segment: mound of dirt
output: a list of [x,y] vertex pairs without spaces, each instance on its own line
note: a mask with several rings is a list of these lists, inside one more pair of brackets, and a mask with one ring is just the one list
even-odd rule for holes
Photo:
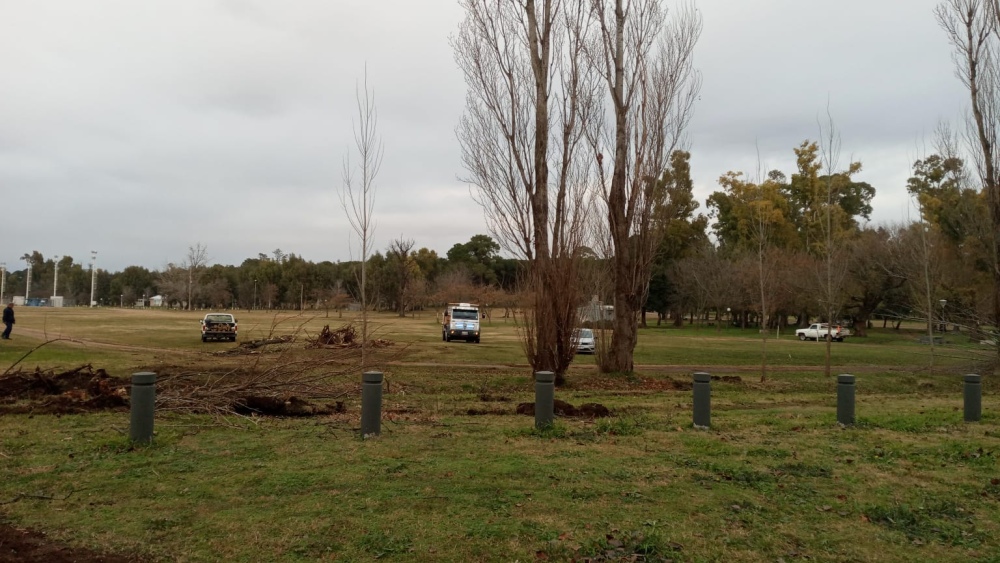
[[[562,400],[554,399],[554,415],[573,418],[599,418],[612,416],[608,408],[598,403],[589,403],[583,404],[578,408]],[[517,414],[534,416],[535,412],[535,404],[532,402],[518,404],[516,410]]]
[[318,405],[297,397],[283,398],[251,395],[237,400],[233,407],[236,413],[248,415],[285,416],[297,417],[304,416],[314,416],[345,412],[346,408],[343,402],[339,401],[334,404]]
[[129,381],[110,376],[102,369],[95,370],[89,364],[68,371],[57,373],[36,368],[34,372],[19,371],[0,377],[0,413],[26,413],[74,414],[97,410],[124,409],[128,404]]
[[739,376],[733,376],[726,375],[722,376],[711,376],[712,381],[719,381],[731,383],[742,383],[742,378]]

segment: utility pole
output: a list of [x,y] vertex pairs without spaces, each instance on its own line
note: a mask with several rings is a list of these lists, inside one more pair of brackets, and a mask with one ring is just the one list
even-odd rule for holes
[[30,256],[25,256],[24,259],[26,261],[27,269],[26,282],[25,305],[27,305],[30,295],[31,276],[31,272],[32,260]]
[[52,296],[53,298],[58,296],[57,286],[58,280],[58,263],[60,257],[58,255],[53,257],[54,269],[53,293]]
[[0,303],[4,302],[5,285],[6,277],[6,262],[0,262]]
[[90,307],[94,307],[95,303],[96,275],[96,265],[97,251],[92,249],[91,254],[91,261],[90,265],[92,277],[91,289],[90,302]]

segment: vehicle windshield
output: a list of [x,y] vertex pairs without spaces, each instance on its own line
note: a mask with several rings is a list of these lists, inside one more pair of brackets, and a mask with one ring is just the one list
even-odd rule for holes
[[205,320],[208,322],[232,322],[232,316],[227,314],[220,314],[218,315],[207,315]]
[[574,330],[573,338],[593,338],[593,333],[591,329],[583,328],[585,329],[578,329]]
[[474,320],[478,319],[478,310],[458,309],[454,309],[452,312],[453,319],[460,320]]

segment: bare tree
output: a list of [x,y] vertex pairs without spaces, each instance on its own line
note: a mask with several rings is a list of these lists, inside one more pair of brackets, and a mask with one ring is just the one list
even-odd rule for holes
[[[934,12],[939,24],[946,34],[953,48],[953,58],[957,76],[970,95],[971,114],[968,121],[967,136],[986,198],[992,224],[991,243],[993,290],[993,326],[1000,330],[1000,186],[997,181],[1000,158],[998,151],[998,128],[1000,124],[1000,3],[996,0],[947,0],[937,6]],[[1000,345],[996,350],[1000,356]]]
[[849,274],[845,292],[848,305],[853,311],[855,335],[859,337],[866,337],[868,324],[875,310],[885,302],[892,293],[902,288],[908,280],[906,273],[901,266],[902,259],[899,233],[884,227],[874,229],[868,228],[861,231],[858,238],[849,246],[852,255],[849,261]]
[[678,262],[674,273],[675,283],[680,283],[681,279],[686,278],[697,285],[698,291],[703,294],[705,303],[716,311],[717,323],[717,332],[722,327],[721,314],[726,308],[735,304],[732,275],[733,267],[732,262],[722,257],[716,247],[709,245],[705,245],[699,249],[697,254]]
[[436,290],[432,296],[432,300],[439,306],[454,301],[465,302],[471,302],[475,300],[478,290],[472,281],[472,277],[467,268],[460,266],[451,269],[438,276],[435,282]]
[[344,157],[342,177],[343,183],[340,193],[341,203],[352,229],[359,240],[361,260],[360,265],[359,286],[362,323],[361,328],[362,343],[361,352],[361,367],[365,370],[369,337],[368,317],[367,274],[366,264],[372,248],[375,225],[373,218],[375,188],[375,180],[381,167],[383,156],[383,144],[377,132],[377,109],[374,98],[374,93],[369,90],[366,71],[362,89],[356,86],[357,120],[353,126],[355,151],[357,151],[357,162],[353,165],[349,153]]
[[752,204],[753,214],[748,225],[754,246],[753,250],[757,268],[757,284],[759,298],[761,346],[761,382],[765,382],[767,378],[767,343],[769,334],[768,323],[770,308],[768,298],[772,281],[773,268],[770,266],[773,262],[773,254],[771,244],[771,236],[774,211],[769,200],[762,197]]
[[[604,83],[610,107],[608,122],[598,114],[588,127],[607,213],[607,227],[613,246],[612,267],[615,313],[612,341],[607,358],[601,361],[604,371],[632,372],[633,355],[638,335],[638,315],[646,300],[653,261],[666,227],[658,214],[664,203],[663,176],[671,165],[670,158],[681,142],[700,88],[700,76],[693,68],[693,51],[702,30],[702,19],[693,5],[685,5],[670,19],[658,0],[590,0],[596,36],[587,49],[588,61]],[[606,151],[614,156],[605,163],[603,155]]]
[[[186,269],[173,263],[168,263],[158,274],[158,280],[157,285],[160,291],[167,295],[182,296],[177,298],[177,301],[182,303],[186,309],[189,301],[185,304],[187,284],[187,276]],[[135,299],[141,296],[140,290],[136,290]]]
[[207,246],[199,242],[194,246],[189,247],[187,255],[181,267],[186,271],[186,282],[185,293],[187,297],[186,309],[191,310],[193,306],[194,295],[198,288],[202,272],[205,268],[209,259],[207,252]]
[[475,197],[483,208],[491,234],[506,250],[525,259],[529,268],[525,278],[535,302],[524,313],[521,328],[526,355],[534,370],[554,371],[557,384],[561,384],[574,352],[570,339],[576,321],[579,287],[576,277],[589,187],[589,163],[582,160],[580,148],[583,132],[591,111],[594,81],[584,62],[583,49],[587,41],[589,12],[584,3],[555,0],[519,0],[511,3],[491,0],[459,0],[466,14],[452,45],[467,85],[466,111],[457,129],[463,161]]
[[[767,360],[768,320],[773,307],[770,298],[773,289],[775,253],[773,251],[775,231],[786,221],[785,211],[782,207],[778,181],[771,177],[755,183],[747,180],[743,173],[729,172],[718,179],[740,211],[737,227],[739,231],[739,246],[749,254],[744,260],[752,260],[754,273],[752,277],[744,268],[737,268],[744,276],[753,278],[754,296],[747,295],[748,303],[760,312],[761,356],[761,381],[767,381]],[[757,178],[762,176],[763,165],[758,164]],[[751,285],[744,282],[744,292]]]
[[833,338],[832,332],[836,319],[840,315],[844,300],[844,283],[847,271],[846,260],[847,253],[837,236],[834,227],[834,212],[838,213],[837,224],[843,209],[833,201],[836,195],[834,186],[835,180],[846,178],[860,170],[860,164],[852,163],[846,172],[838,171],[840,161],[841,139],[827,108],[827,126],[824,131],[823,123],[819,123],[821,160],[825,173],[825,186],[826,190],[825,215],[822,228],[823,234],[822,246],[824,265],[824,270],[821,276],[822,284],[821,306],[825,309],[827,324],[827,335],[825,339],[825,352],[824,375],[831,376],[831,350]]

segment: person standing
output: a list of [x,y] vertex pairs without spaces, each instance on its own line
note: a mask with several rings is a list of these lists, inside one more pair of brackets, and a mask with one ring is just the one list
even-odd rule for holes
[[14,308],[13,310],[14,305],[11,301],[3,310],[2,321],[6,328],[5,329],[2,334],[2,339],[10,339],[10,334],[15,323]]

